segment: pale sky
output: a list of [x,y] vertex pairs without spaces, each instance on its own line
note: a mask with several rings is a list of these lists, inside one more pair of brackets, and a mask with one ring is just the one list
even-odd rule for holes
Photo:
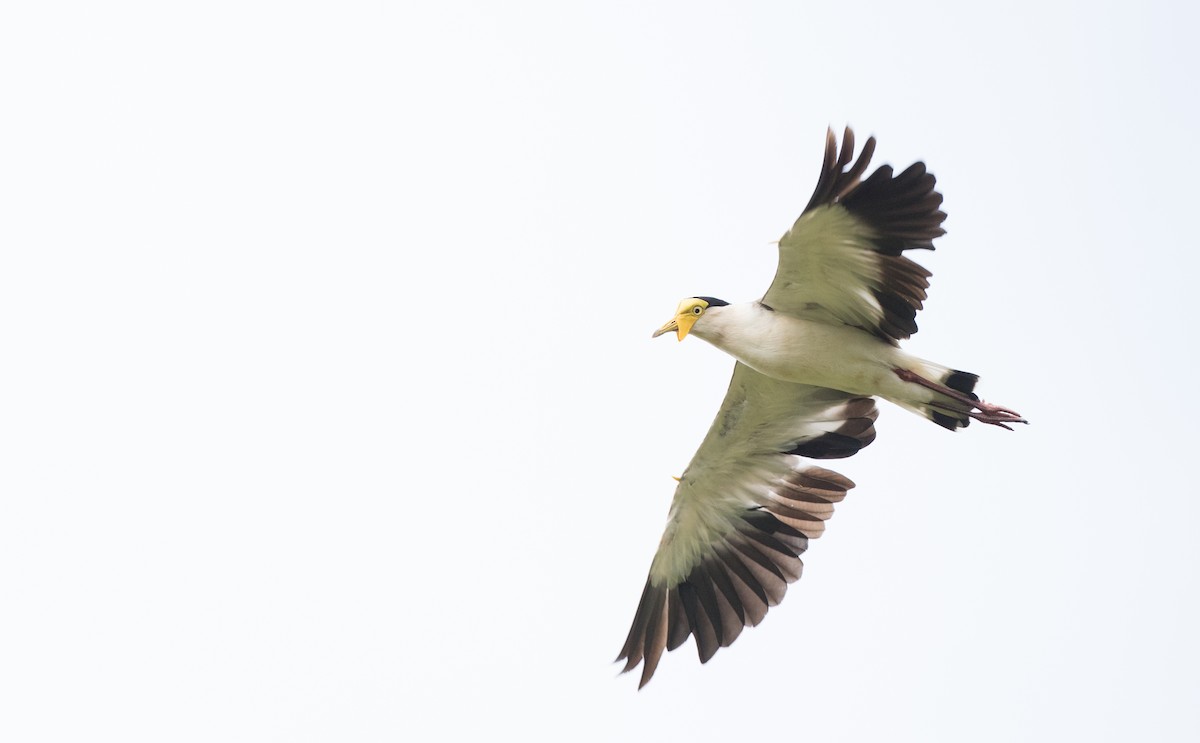
[[[0,728],[3,741],[408,741],[429,740],[1194,741],[1200,739],[1200,495],[1193,479],[1195,333],[1189,327],[1197,270],[1198,6],[1181,3],[301,3],[11,3],[0,14]],[[772,279],[776,241],[800,212],[815,184],[827,125],[879,138],[876,164],[926,161],[945,196],[948,234],[918,259],[935,274],[912,352],[983,376],[978,390],[1033,421],[1014,433],[978,425],[954,435],[884,402],[875,444],[831,467],[856,481],[782,605],[702,667],[691,641],[665,658],[645,691],[616,665],[676,484],[723,398],[733,361],[699,339],[649,338],[686,295],[755,300]]]

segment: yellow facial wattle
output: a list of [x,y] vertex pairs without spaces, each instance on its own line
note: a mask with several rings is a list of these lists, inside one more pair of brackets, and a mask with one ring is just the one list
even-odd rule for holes
[[680,342],[688,335],[696,322],[703,314],[710,304],[706,300],[695,298],[689,298],[681,301],[678,305],[675,317],[669,321],[653,333],[652,337],[657,337],[671,331],[675,331]]

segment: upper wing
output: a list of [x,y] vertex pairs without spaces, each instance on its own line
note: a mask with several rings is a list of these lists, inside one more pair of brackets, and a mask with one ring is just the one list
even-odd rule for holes
[[629,634],[618,660],[627,660],[624,672],[644,661],[639,689],[652,677],[664,649],[673,650],[694,634],[701,661],[706,663],[719,648],[732,644],[745,625],[756,626],[770,606],[780,602],[789,583],[798,580],[808,539],[819,537],[833,509],[854,483],[833,471],[803,466],[797,456],[816,458],[848,457],[874,440],[875,401],[830,389],[773,380],[737,362],[727,396],[713,424],[676,488],[665,532],[657,552]]
[[916,333],[915,315],[925,299],[930,273],[901,253],[914,248],[933,249],[932,240],[946,232],[940,227],[946,216],[939,208],[943,197],[935,190],[936,180],[919,161],[895,177],[890,166],[882,166],[865,180],[861,180],[875,149],[875,138],[868,139],[854,165],[847,169],[854,155],[854,133],[847,127],[839,156],[833,131],[829,129],[823,168],[812,198],[794,225],[779,241],[779,263],[776,276],[762,301],[772,308],[830,323],[857,326],[893,343]]

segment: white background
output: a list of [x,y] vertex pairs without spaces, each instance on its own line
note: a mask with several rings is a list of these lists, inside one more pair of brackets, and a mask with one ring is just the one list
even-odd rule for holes
[[[0,22],[0,738],[10,741],[334,741],[435,740],[1192,741],[1200,739],[1200,506],[1193,473],[1198,132],[1194,3],[588,3],[6,3]],[[936,274],[913,352],[983,375],[983,396],[1021,410],[1033,424],[1012,433],[977,425],[955,435],[885,404],[875,445],[833,467],[858,482],[784,603],[702,668],[691,644],[667,656],[644,692],[614,666],[663,525],[672,489],[724,395],[731,360],[701,342],[649,338],[684,295],[757,299],[772,277],[776,241],[809,199],[828,124],[880,137],[876,163],[927,161],[946,197],[948,235],[920,260]]]

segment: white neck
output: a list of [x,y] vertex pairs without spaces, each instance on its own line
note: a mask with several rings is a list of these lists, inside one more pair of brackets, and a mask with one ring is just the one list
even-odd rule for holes
[[744,354],[739,352],[749,348],[761,345],[760,331],[768,324],[764,323],[763,314],[774,314],[757,301],[709,308],[693,327],[691,334],[695,335],[736,358],[743,358]]

